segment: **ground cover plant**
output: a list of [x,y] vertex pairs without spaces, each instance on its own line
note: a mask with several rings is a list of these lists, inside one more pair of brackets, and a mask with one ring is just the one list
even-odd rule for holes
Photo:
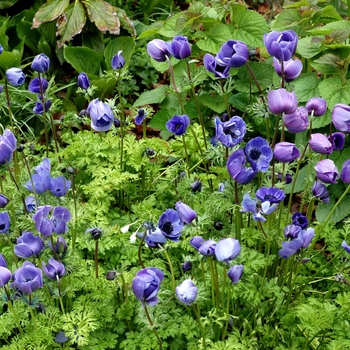
[[0,17],[1,124],[0,147],[0,326],[1,349],[349,349],[350,159],[349,28],[347,2],[287,1],[281,8],[271,7],[263,14],[243,3],[234,1],[157,2],[137,1],[38,1],[19,12],[15,8],[21,1],[10,0],[0,6],[8,13]]

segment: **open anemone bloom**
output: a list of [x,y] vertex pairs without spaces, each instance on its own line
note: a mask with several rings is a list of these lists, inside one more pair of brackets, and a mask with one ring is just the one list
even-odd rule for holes
[[329,203],[330,201],[330,196],[329,191],[328,191],[326,186],[321,182],[319,181],[315,181],[312,188],[312,192],[313,196],[325,203]]
[[[301,61],[299,60],[295,60],[291,59],[285,62],[284,63],[284,78],[286,82],[291,82],[295,80],[300,74],[302,70],[303,66]],[[282,73],[282,66],[278,59],[274,58],[273,62],[276,73],[281,77]]]
[[183,224],[180,219],[180,217],[177,211],[173,209],[167,209],[160,217],[158,222],[158,226],[160,230],[166,238],[174,242],[180,241],[179,240],[179,238],[181,234],[181,232],[183,228]]
[[288,239],[293,239],[297,238],[302,229],[299,225],[296,225],[292,224],[287,226],[284,228],[284,236]]
[[32,263],[26,260],[23,265],[15,271],[12,277],[13,281],[10,286],[14,289],[18,290],[24,294],[30,295],[36,290],[43,287],[42,270],[38,268]]
[[324,115],[327,109],[327,104],[325,99],[318,97],[314,97],[310,99],[309,99],[306,104],[305,107],[308,111],[309,114],[315,116],[320,116]]
[[243,265],[235,265],[231,267],[227,273],[227,275],[231,280],[233,284],[235,284],[239,282],[242,276],[244,268]]
[[5,129],[3,135],[0,135],[0,164],[5,164],[11,160],[13,152],[16,150],[17,142],[17,141],[14,135],[9,129]]
[[278,204],[276,203],[272,203],[269,201],[265,201],[260,204],[258,204],[258,202],[257,198],[251,199],[250,195],[248,193],[244,195],[242,203],[242,207],[241,212],[249,212],[253,214],[252,216],[255,221],[261,221],[265,223],[266,219],[263,215],[267,215],[273,212],[276,208]]
[[247,184],[251,182],[254,178],[258,172],[257,168],[255,163],[251,163],[252,167],[245,167],[246,157],[242,149],[238,149],[231,154],[228,159],[226,166],[229,173],[232,179],[236,181],[240,184]]
[[268,188],[263,186],[258,189],[256,193],[256,197],[262,202],[268,201],[271,203],[280,203],[286,197],[284,191],[280,189],[273,187]]
[[230,66],[220,63],[217,58],[212,55],[208,53],[204,55],[203,61],[204,65],[207,70],[215,75],[215,77],[223,79],[223,78],[227,78],[230,76],[229,72]]
[[50,258],[47,265],[45,265],[43,261],[42,264],[42,268],[45,275],[51,280],[55,280],[55,281],[60,279],[65,275],[66,271],[64,266],[61,262],[56,260],[52,258]]
[[50,174],[51,168],[51,166],[49,158],[44,158],[39,165],[34,167],[34,173],[39,173],[45,170],[47,170]]
[[170,120],[166,122],[166,127],[169,132],[173,133],[177,136],[181,136],[185,134],[188,126],[189,126],[190,122],[190,121],[189,117],[185,114],[186,115],[177,115],[173,116]]
[[275,145],[273,152],[274,158],[278,161],[284,163],[288,163],[293,161],[299,157],[300,156],[300,152],[298,148],[293,143],[287,142],[280,142]]
[[150,56],[154,59],[159,62],[165,62],[171,55],[169,51],[169,46],[167,43],[160,39],[154,39],[147,44],[147,51]]
[[226,238],[217,242],[215,249],[215,255],[218,261],[224,261],[227,265],[232,260],[239,256],[239,255],[241,251],[241,246],[238,240],[233,238]]
[[246,146],[244,151],[250,163],[254,163],[257,170],[262,172],[266,172],[270,166],[270,162],[273,157],[273,152],[269,145],[267,140],[266,140],[261,137],[255,137],[248,142]]
[[60,176],[56,178],[50,178],[50,182],[49,189],[51,193],[52,194],[57,197],[61,197],[65,195],[70,188],[71,184],[71,181],[67,180],[65,177],[61,176]]
[[218,63],[223,66],[228,66],[233,68],[237,68],[243,66],[248,61],[249,55],[249,51],[247,46],[244,42],[236,40],[229,40],[222,45],[216,57]]
[[194,284],[192,280],[188,279],[188,280],[183,281],[180,285],[176,287],[176,294],[177,298],[182,304],[187,305],[191,305],[195,300],[197,296],[198,290],[196,286]]
[[108,131],[112,126],[114,122],[114,117],[112,109],[106,104],[101,101],[98,98],[91,101],[88,106],[86,110],[87,114],[89,114],[91,119],[91,128],[96,131]]
[[32,193],[41,194],[43,193],[50,188],[50,172],[47,170],[43,170],[39,172],[32,175],[32,179],[28,181],[27,182],[24,186],[26,188]]
[[[33,112],[36,114],[42,114],[44,113],[44,109],[43,104],[40,100],[35,102],[35,107],[34,105]],[[52,102],[51,100],[47,100],[44,105],[45,107],[45,111],[48,111],[50,108],[52,104]]]
[[287,259],[293,255],[298,253],[302,250],[300,249],[305,249],[309,247],[311,243],[315,233],[313,228],[309,228],[306,230],[301,230],[297,237],[288,242],[282,242],[282,249],[278,252],[281,258]]
[[292,113],[297,109],[298,105],[298,101],[295,93],[293,92],[289,92],[283,88],[279,88],[281,89],[271,90],[268,94],[268,107],[271,113],[276,114],[288,113]]
[[9,215],[7,211],[0,213],[0,234],[4,234],[8,232],[10,227],[10,219]]
[[161,246],[166,243],[167,240],[163,233],[159,228],[154,226],[152,222],[145,222],[143,226],[146,228],[146,231],[142,233],[138,233],[137,235],[139,238],[143,238],[147,245],[151,248],[157,248]]
[[289,61],[295,54],[298,42],[298,35],[292,30],[287,30],[281,33],[274,31],[268,34],[264,34],[264,43],[267,50],[270,55],[276,58],[280,61]]
[[321,181],[325,183],[333,183],[333,184],[337,183],[337,178],[338,180],[339,176],[338,170],[333,161],[329,159],[326,159],[319,161],[314,168],[316,171],[316,177]]
[[17,238],[17,243],[14,248],[14,253],[19,257],[25,259],[29,258],[33,256],[38,257],[43,250],[45,246],[43,241],[42,241],[41,237],[37,236],[34,236],[33,233],[28,231],[29,232],[23,232],[21,236]]
[[168,46],[169,51],[175,58],[180,59],[184,59],[190,56],[192,52],[191,51],[191,47],[189,42],[187,38],[183,36],[175,36],[171,42]]
[[246,133],[246,124],[241,117],[237,116],[233,116],[229,121],[223,122],[221,120],[218,116],[214,119],[216,130],[216,139],[221,142],[224,146],[228,147],[232,147],[236,145],[242,141]]
[[309,223],[307,217],[305,216],[300,212],[297,212],[292,215],[292,221],[293,225],[299,226],[303,229],[307,228],[307,227]]
[[142,302],[142,305],[147,304],[153,306],[158,303],[158,299],[157,295],[160,288],[160,285],[164,278],[163,272],[157,268],[151,268],[146,268],[139,271],[135,277],[132,282],[132,290],[136,298]]
[[333,124],[337,130],[347,133],[350,132],[350,106],[341,103],[335,105],[332,111],[332,120]]

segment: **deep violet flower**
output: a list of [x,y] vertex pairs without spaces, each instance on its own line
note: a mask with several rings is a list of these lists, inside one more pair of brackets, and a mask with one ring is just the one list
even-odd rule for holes
[[242,141],[245,135],[246,131],[246,124],[241,117],[237,116],[233,116],[230,120],[226,122],[222,122],[218,116],[214,119],[216,130],[216,139],[221,142],[224,146],[228,147],[232,147],[236,145]]
[[345,132],[345,133],[350,132],[350,106],[343,104],[340,103],[335,105],[332,111],[332,120],[333,124],[338,131]]
[[177,136],[181,136],[185,134],[188,126],[189,126],[190,122],[190,121],[189,117],[185,114],[186,115],[177,115],[173,116],[170,120],[166,122],[166,127],[169,132],[173,133]]
[[350,254],[350,247],[346,242],[344,239],[341,245],[341,246],[346,252]]
[[10,285],[12,289],[16,289],[25,294],[32,294],[36,290],[43,287],[42,272],[40,268],[35,267],[35,265],[29,261],[25,261],[23,265],[14,272],[12,279],[13,279],[13,283]]
[[35,71],[41,73],[46,73],[49,71],[50,65],[50,61],[49,57],[42,53],[36,56],[35,56],[32,62],[31,68]]
[[302,229],[299,225],[296,225],[292,224],[287,226],[284,228],[284,236],[288,239],[293,239],[297,238]]
[[41,82],[42,86],[42,90],[44,93],[48,87],[48,82],[45,78],[41,77],[40,78],[40,79],[37,77],[33,79],[32,79],[28,86],[28,90],[31,92],[35,93],[39,93],[41,92],[40,87],[40,80]]
[[5,129],[3,135],[0,135],[0,164],[5,164],[11,160],[13,152],[16,150],[17,141],[14,135],[9,129]]
[[316,133],[310,135],[309,145],[312,150],[317,153],[322,154],[329,154],[333,152],[333,148],[331,143],[326,136],[320,133]]
[[333,161],[329,159],[326,159],[319,161],[314,168],[316,171],[316,177],[321,181],[325,183],[337,183],[337,178],[338,180],[339,176],[338,170]]
[[276,58],[281,61],[289,61],[294,55],[296,51],[298,41],[298,37],[296,33],[292,30],[287,30],[280,33],[280,32],[273,31],[270,33],[264,35],[264,43],[267,50],[270,55]]
[[273,157],[273,152],[269,145],[267,140],[266,140],[261,137],[255,137],[248,142],[245,148],[245,153],[247,157],[251,164],[254,163],[256,167],[256,169],[262,172],[266,172],[268,169],[271,161]]
[[202,182],[198,180],[195,180],[191,185],[191,190],[193,193],[200,192],[201,192],[202,186]]
[[179,200],[176,204],[176,210],[179,216],[181,222],[185,224],[190,224],[197,216],[196,212],[186,204],[180,201]]
[[180,285],[176,287],[176,295],[178,300],[183,304],[187,305],[191,305],[195,300],[197,296],[198,290],[196,286],[194,284],[192,280],[188,279],[188,280],[183,281]]
[[114,122],[114,117],[112,109],[106,104],[101,101],[97,98],[90,102],[86,110],[89,115],[91,119],[91,128],[96,131],[108,131],[112,126]]
[[56,178],[50,178],[50,182],[49,189],[51,193],[52,194],[57,197],[61,197],[65,195],[70,188],[71,184],[71,181],[67,180],[65,177],[61,176],[60,176]]
[[189,261],[185,261],[187,262],[184,262],[181,266],[183,272],[186,272],[191,270],[192,268],[192,263]]
[[306,108],[304,107],[299,107],[292,113],[286,113],[283,118],[283,123],[287,129],[290,133],[296,133],[304,131],[308,128],[309,124],[308,117],[308,112]]
[[55,281],[60,279],[64,276],[66,271],[64,266],[61,262],[56,260],[52,258],[50,258],[47,265],[45,265],[43,261],[42,263],[42,267],[43,271],[48,278]]
[[340,175],[340,179],[345,183],[350,183],[350,158],[343,163],[342,170]]
[[226,166],[230,176],[240,184],[247,184],[252,181],[258,172],[255,163],[252,164],[252,167],[248,168],[244,166],[246,162],[246,158],[243,149],[238,149],[231,154],[228,159]]
[[165,62],[170,55],[169,48],[167,43],[160,39],[154,39],[147,44],[147,51],[150,56],[154,59],[159,62]]
[[215,77],[223,79],[223,78],[227,78],[230,76],[229,71],[230,67],[226,65],[223,65],[218,62],[217,58],[212,55],[208,53],[204,55],[203,61],[204,65],[207,70],[215,75]]
[[9,200],[5,195],[1,194],[0,195],[0,208],[5,208],[9,202]]
[[101,238],[102,236],[102,231],[101,229],[96,227],[93,227],[88,229],[84,232],[85,234],[89,233],[91,238],[94,240],[97,240]]
[[25,76],[21,69],[13,67],[7,70],[6,71],[6,77],[10,85],[17,87],[25,83]]
[[300,152],[298,148],[293,143],[285,142],[280,142],[275,145],[273,152],[275,159],[280,162],[284,163],[288,163],[293,161],[299,157],[300,156]]
[[301,230],[299,234],[298,233],[298,237],[288,242],[282,242],[282,248],[279,252],[280,257],[287,259],[288,258],[295,254],[299,253],[301,249],[305,249],[309,247],[314,236],[314,230],[313,228],[309,228],[306,230]]
[[7,211],[3,212],[0,212],[0,234],[2,234],[7,233],[10,227],[10,219],[9,215]]
[[112,57],[112,59],[111,64],[113,69],[116,70],[123,68],[123,67],[125,64],[125,60],[122,55],[122,50],[121,50],[116,54]]
[[12,278],[12,274],[10,270],[9,271],[7,267],[0,266],[0,288],[4,287],[10,280]]
[[249,51],[247,46],[244,42],[236,40],[229,40],[222,45],[216,57],[218,63],[223,66],[228,66],[233,68],[237,68],[242,66],[248,61],[249,55]]
[[132,290],[136,298],[141,301],[144,306],[144,302],[145,303],[151,306],[157,305],[158,301],[157,295],[160,288],[160,285],[164,278],[163,272],[157,268],[151,268],[146,268],[139,271],[135,277],[132,282]]
[[306,216],[299,212],[297,212],[292,215],[292,221],[293,225],[299,226],[303,229],[307,228],[308,224],[308,220]]
[[272,203],[269,201],[265,201],[260,204],[262,205],[258,205],[258,201],[256,198],[252,199],[251,199],[249,194],[248,193],[244,195],[242,203],[242,207],[241,212],[250,212],[254,215],[252,216],[255,221],[260,221],[265,222],[266,218],[261,214],[263,214],[267,215],[273,212],[276,208],[278,204],[276,203]]
[[327,109],[327,104],[325,99],[318,97],[314,97],[310,99],[309,99],[306,104],[305,107],[310,115],[313,113],[313,116],[320,116],[324,115]]
[[49,248],[57,254],[64,254],[67,250],[67,244],[63,236],[59,235],[61,236],[58,236],[57,240],[54,246],[53,247],[50,240],[49,239],[48,244]]
[[283,190],[273,187],[268,188],[263,186],[258,189],[256,193],[256,197],[262,202],[268,201],[271,203],[280,203],[286,197]]
[[292,113],[297,109],[298,105],[298,101],[295,93],[293,92],[289,92],[283,88],[279,88],[281,89],[271,90],[268,94],[268,107],[271,113],[276,114],[288,113]]
[[202,243],[198,249],[199,253],[203,255],[204,256],[212,256],[215,254],[216,242],[213,240],[207,240]]
[[142,225],[145,227],[146,231],[137,235],[137,237],[142,238],[143,238],[147,245],[151,248],[157,248],[162,245],[166,243],[167,240],[163,233],[159,228],[160,227],[155,227],[153,223],[151,222],[146,222]]
[[334,132],[329,138],[329,140],[331,143],[334,151],[343,149],[345,145],[345,134],[341,132]]
[[235,284],[239,282],[243,273],[244,268],[243,265],[235,265],[231,267],[227,273],[227,275],[231,280],[233,284]]
[[79,87],[85,90],[87,90],[90,86],[91,84],[89,79],[86,73],[84,72],[83,72],[79,74],[77,78],[77,83]]
[[[43,105],[41,101],[36,101],[34,106],[33,111],[35,114],[43,114],[44,112]],[[50,108],[52,104],[52,102],[51,100],[47,100],[45,103],[45,111],[48,111]]]
[[321,182],[319,181],[315,181],[313,185],[312,190],[313,196],[314,196],[319,199],[323,202],[325,203],[329,203],[330,201],[330,196],[326,186]]
[[[284,78],[286,82],[291,82],[298,78],[302,70],[303,66],[301,61],[299,60],[295,60],[291,59],[285,62],[284,63]],[[274,57],[273,62],[276,73],[281,77],[282,73],[282,66],[279,60]]]
[[206,241],[200,236],[195,236],[191,238],[190,242],[189,242],[191,246],[195,248],[197,250],[199,250],[200,246]]
[[138,112],[135,118],[135,123],[136,125],[140,125],[142,124],[144,119],[146,118],[147,114],[147,113],[144,109],[140,108],[138,111]]
[[174,57],[180,60],[189,57],[191,54],[191,47],[189,42],[187,38],[183,36],[175,36],[169,45],[168,44],[169,51]]
[[175,242],[179,241],[179,238],[181,234],[181,230],[183,229],[183,225],[180,219],[180,217],[176,210],[172,209],[167,209],[160,217],[158,222],[158,226],[161,231],[166,238],[170,240]]
[[41,237],[37,236],[34,236],[33,233],[28,231],[29,232],[23,232],[21,236],[17,238],[17,243],[14,248],[14,253],[19,257],[25,259],[29,258],[33,256],[38,257],[43,250],[45,246],[43,241],[42,241]]
[[223,261],[228,264],[229,262],[239,256],[239,255],[241,251],[241,246],[238,240],[233,238],[226,238],[217,242],[215,249],[215,255],[218,261]]

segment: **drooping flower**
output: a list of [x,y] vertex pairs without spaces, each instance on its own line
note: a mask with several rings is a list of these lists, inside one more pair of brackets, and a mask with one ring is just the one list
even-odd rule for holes
[[186,204],[180,201],[179,200],[176,204],[176,210],[179,216],[181,222],[185,224],[189,224],[194,220],[196,219],[197,215],[195,211]]
[[313,185],[312,190],[313,196],[314,196],[319,199],[323,202],[325,203],[329,203],[330,201],[330,196],[326,186],[321,182],[319,181],[315,181]]
[[180,219],[180,217],[177,211],[173,209],[167,209],[160,217],[158,222],[158,226],[161,231],[166,238],[170,240],[175,242],[179,241],[179,238],[181,234],[181,230],[183,229],[183,225]]
[[306,108],[304,107],[298,107],[294,112],[289,114],[289,113],[285,114],[283,118],[283,123],[284,125],[290,133],[296,133],[304,131],[308,128],[309,124],[308,117],[308,112]]
[[177,136],[181,136],[185,134],[188,126],[189,126],[190,122],[190,121],[189,117],[185,114],[186,115],[177,115],[173,116],[170,120],[166,122],[166,127],[169,132],[173,133]]
[[218,261],[223,261],[227,264],[232,260],[239,256],[239,255],[241,251],[241,246],[238,240],[233,238],[226,238],[217,242],[215,249],[215,255]]
[[331,143],[334,151],[343,149],[345,145],[345,134],[341,132],[334,132],[336,133],[332,133],[332,134],[329,138],[329,140]]
[[13,152],[16,150],[17,141],[14,135],[9,129],[5,129],[3,135],[0,135],[0,164],[5,164],[11,160]]
[[[299,60],[295,60],[291,59],[285,62],[284,63],[284,78],[286,82],[291,82],[298,78],[302,70],[303,66],[301,61]],[[276,73],[281,77],[282,73],[282,66],[279,60],[274,57],[273,62]]]
[[309,145],[312,150],[318,153],[323,154],[330,154],[333,152],[333,148],[331,143],[328,139],[327,137],[320,133],[316,133],[310,135]]
[[267,140],[266,140],[261,137],[255,137],[248,142],[245,148],[245,153],[250,163],[255,163],[256,169],[262,172],[266,172],[268,169],[271,161],[273,157],[273,152],[269,145]]
[[2,234],[7,233],[10,227],[10,219],[9,215],[7,211],[3,212],[0,212],[0,234]]
[[294,113],[298,106],[298,101],[295,93],[293,92],[289,92],[283,88],[279,88],[281,89],[271,90],[268,94],[268,107],[271,113],[275,114],[290,113]]
[[225,67],[225,65],[230,67],[237,68],[243,66],[248,61],[249,55],[249,51],[247,46],[244,42],[236,40],[229,40],[222,45],[216,57],[217,63]]
[[187,38],[183,36],[175,36],[171,42],[168,47],[169,49],[170,54],[172,55],[179,60],[184,59],[190,56],[192,52],[191,53],[191,48],[190,43],[189,43]]
[[0,195],[0,208],[2,208],[2,209],[6,207],[9,202],[9,200],[5,195],[1,194]]
[[42,241],[41,237],[38,236],[34,236],[32,232],[26,231],[28,232],[23,232],[21,236],[17,238],[17,243],[14,248],[14,253],[19,257],[25,259],[29,258],[33,256],[38,257],[43,250],[45,246],[44,242]]
[[[43,114],[44,112],[43,105],[41,101],[36,101],[34,106],[33,111],[35,114]],[[52,104],[52,102],[51,100],[47,100],[45,103],[45,111],[48,111],[50,108]]]
[[84,232],[85,234],[89,233],[91,238],[94,240],[97,240],[101,238],[102,236],[102,230],[100,228],[94,227],[92,228],[90,228],[84,231],[86,232]]
[[135,118],[135,123],[136,125],[140,125],[142,124],[144,119],[146,118],[147,114],[147,113],[144,109],[140,108],[138,111],[138,112]]
[[252,199],[251,198],[249,194],[248,193],[244,195],[242,203],[242,207],[241,212],[250,212],[253,214],[252,216],[255,221],[260,221],[265,222],[266,218],[261,214],[267,215],[273,212],[276,208],[278,204],[276,203],[271,203],[269,200],[265,201],[258,205],[258,201],[256,198]]
[[304,216],[301,212],[297,212],[292,215],[292,221],[293,225],[299,226],[303,229],[307,228],[308,224],[308,220],[306,216]]
[[189,261],[185,261],[187,262],[184,262],[181,266],[183,272],[186,272],[191,270],[192,268],[192,263]]
[[247,184],[252,181],[258,172],[255,163],[252,164],[252,167],[248,168],[244,166],[246,162],[246,158],[243,149],[238,149],[231,154],[228,159],[226,166],[230,176],[240,184]]
[[345,132],[345,133],[350,132],[350,106],[341,103],[335,105],[332,111],[332,120],[333,124],[338,131]]
[[54,280],[55,281],[61,279],[65,274],[66,270],[64,266],[61,262],[56,260],[52,258],[50,258],[47,265],[45,265],[43,261],[42,264],[42,268],[45,274],[50,280]]
[[237,116],[233,116],[230,120],[226,122],[222,122],[218,116],[214,120],[216,128],[216,136],[217,140],[227,147],[232,147],[236,145],[242,141],[245,135],[246,131],[246,124],[241,117]]
[[61,197],[65,195],[70,188],[71,184],[71,181],[67,180],[65,177],[61,176],[60,176],[56,178],[50,178],[50,184],[49,189],[51,193],[52,194],[57,197]]
[[134,294],[136,298],[142,302],[143,305],[145,303],[151,306],[158,304],[158,299],[157,295],[160,288],[160,285],[164,278],[163,272],[157,268],[151,268],[146,268],[139,271],[135,277],[132,282],[132,289]]
[[36,77],[37,78],[32,79],[28,86],[28,90],[31,92],[36,93],[41,93],[40,84],[40,80],[41,82],[41,86],[43,93],[48,87],[48,82],[45,78],[41,77],[40,78]]
[[165,62],[170,56],[169,48],[167,43],[160,39],[154,39],[147,44],[147,51],[150,56],[154,59],[159,62]]
[[313,113],[314,116],[320,116],[324,115],[327,109],[327,104],[325,99],[318,97],[314,97],[310,99],[309,99],[306,104],[305,107],[308,111],[309,115]]
[[350,158],[343,163],[342,170],[340,175],[340,179],[345,183],[350,183]]
[[191,185],[191,190],[193,193],[200,192],[201,192],[202,186],[202,182],[198,180],[195,180]]
[[295,144],[288,142],[280,142],[275,145],[273,152],[275,159],[280,162],[284,163],[288,163],[293,161],[299,157],[300,153],[299,149],[295,146]]
[[1,266],[0,267],[0,288],[4,287],[10,280],[12,278],[12,274],[10,270],[8,270],[8,268]]
[[8,266],[5,258],[0,252],[0,266],[5,267],[7,268]]
[[267,50],[270,55],[276,58],[281,61],[289,61],[295,54],[298,42],[298,37],[296,33],[292,30],[287,30],[281,33],[274,31],[268,34],[264,34],[264,43]]
[[35,265],[29,261],[25,261],[22,267],[18,268],[14,273],[12,277],[13,281],[10,286],[11,288],[16,289],[25,294],[32,294],[36,290],[43,287],[42,272],[40,268],[35,267]]
[[319,161],[314,168],[316,171],[316,177],[321,181],[325,183],[337,183],[337,178],[338,180],[339,176],[338,170],[333,161],[329,159],[326,159]]
[[230,67],[226,65],[223,65],[218,62],[217,58],[212,55],[208,53],[204,55],[203,61],[204,65],[207,70],[215,75],[215,77],[223,79],[223,78],[227,78],[230,76],[229,71]]
[[114,121],[114,117],[112,109],[106,104],[101,101],[97,98],[90,102],[86,110],[86,112],[90,115],[91,121],[91,126],[93,130],[100,131],[108,131],[112,126]]
[[283,190],[273,187],[268,188],[263,186],[258,189],[256,193],[256,197],[262,202],[268,201],[271,203],[280,203],[286,197]]
[[125,64],[125,60],[122,55],[122,51],[121,49],[118,53],[113,56],[111,63],[113,69],[116,70],[121,69]]
[[50,61],[49,57],[42,53],[34,57],[31,67],[34,71],[41,73],[46,73],[49,71],[50,65]]
[[6,72],[6,77],[10,85],[17,87],[24,84],[25,80],[25,76],[21,69],[13,67],[13,68],[8,69]]
[[84,72],[83,72],[79,74],[77,78],[77,83],[79,87],[85,90],[87,90],[91,85],[90,81],[86,73]]
[[188,279],[188,280],[183,281],[180,285],[176,287],[176,295],[178,300],[183,304],[187,305],[191,305],[195,300],[197,296],[198,290],[196,286],[194,284],[192,280]]
[[231,280],[233,284],[235,284],[239,282],[243,273],[244,268],[243,265],[235,265],[231,267],[227,273],[227,275]]
[[151,222],[146,222],[142,225],[146,228],[146,231],[137,235],[139,238],[143,238],[147,245],[151,248],[157,248],[165,244],[167,239],[166,238],[163,233],[159,228],[160,227],[155,227],[153,223]]
[[71,215],[70,211],[66,208],[62,206],[56,206],[53,210],[51,219],[54,227],[53,230],[56,234],[63,234],[67,232],[68,232],[68,228],[67,224],[70,220],[71,219]]

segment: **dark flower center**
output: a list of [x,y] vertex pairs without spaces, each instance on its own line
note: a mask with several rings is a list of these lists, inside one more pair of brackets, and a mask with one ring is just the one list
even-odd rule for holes
[[232,138],[236,139],[237,137],[237,135],[232,128],[229,128],[225,127],[224,126],[223,131],[226,135],[230,135]]
[[165,233],[170,234],[172,233],[173,229],[172,223],[168,221],[167,221],[163,224],[162,229]]
[[183,126],[181,124],[177,124],[175,128],[176,132],[177,131]]
[[250,158],[253,160],[258,160],[261,154],[261,150],[257,148],[252,148],[249,153]]
[[0,230],[6,229],[5,228],[5,224],[3,223],[1,224],[0,225]]
[[216,64],[215,70],[218,72],[223,73],[227,67],[228,66],[221,66],[223,65]]
[[270,199],[274,199],[277,200],[276,196],[269,194],[268,194],[264,196],[264,201],[270,201],[271,203]]

